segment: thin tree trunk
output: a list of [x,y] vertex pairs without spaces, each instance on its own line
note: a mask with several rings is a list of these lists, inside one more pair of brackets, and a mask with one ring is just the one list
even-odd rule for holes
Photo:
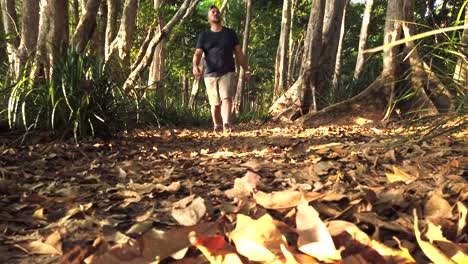
[[[148,81],[148,86],[155,86],[158,90],[161,85],[161,81],[163,80],[164,72],[164,39],[156,48],[152,63],[150,69]],[[156,33],[157,35],[160,29],[164,26],[164,21],[163,17],[161,13],[161,7],[164,1],[160,0],[154,0],[154,9],[157,14],[158,26]]]
[[[460,49],[460,54],[465,54],[464,58],[460,56],[457,61],[453,77],[455,83],[461,87],[465,87],[465,91],[468,86],[468,57],[465,55],[468,54],[468,28],[466,27],[465,28],[462,34]],[[465,8],[465,14],[464,25],[468,26],[468,5],[466,5]]]
[[[342,49],[343,43],[345,36],[345,29],[346,11],[349,4],[350,0],[346,0],[346,3],[343,11],[343,15],[342,17],[340,33],[338,45],[336,59],[335,68],[332,85],[332,89],[336,92],[333,93],[337,94],[341,86],[341,78],[342,56]],[[339,99],[337,98],[335,97],[335,99]]]
[[345,6],[345,0],[335,0],[331,1],[329,0],[326,4],[323,26],[322,51],[320,55],[320,63],[319,61],[320,68],[316,83],[317,91],[317,98],[324,98],[332,86],[334,72],[335,70],[336,59],[339,42],[341,23]]
[[[8,56],[6,48],[6,41],[4,37],[5,35],[5,33],[3,25],[3,19],[0,19],[0,58],[0,69],[4,69],[3,68],[2,66],[8,62],[7,60]],[[0,11],[0,16],[1,14],[1,9]]]
[[19,57],[19,73],[23,72],[23,70],[27,61],[32,61],[33,58],[36,51],[37,41],[39,22],[39,1],[23,1],[22,10],[22,19],[21,42],[18,49]]
[[[201,75],[197,78],[194,78],[194,81],[193,81],[191,93],[190,92],[189,106],[191,110],[195,110],[196,108],[196,100],[199,93],[201,83],[199,82],[202,80],[203,76]],[[201,61],[200,65],[198,66],[202,74],[204,73],[204,64],[202,61],[204,61],[204,56],[203,54]]]
[[366,0],[366,4],[364,13],[363,18],[358,47],[358,53],[354,72],[353,77],[354,80],[358,80],[363,68],[364,62],[364,54],[363,52],[365,48],[367,40],[368,34],[368,29],[370,22],[371,14],[373,6],[374,0]]
[[73,4],[72,9],[73,7],[73,29],[76,30],[78,23],[80,19],[79,10],[79,1],[77,0],[73,0]]
[[134,86],[139,77],[139,74],[149,66],[151,62],[154,55],[155,50],[157,46],[163,38],[169,34],[175,25],[182,23],[192,13],[199,1],[200,0],[184,0],[184,2],[176,13],[171,19],[161,30],[158,34],[155,34],[153,30],[148,33],[148,37],[143,44],[139,54],[138,54],[137,58],[132,67],[132,71],[125,82],[124,86],[124,90],[128,91],[129,88]]
[[[244,54],[246,59],[246,63],[248,60],[248,47],[249,39],[250,27],[252,12],[252,0],[246,0],[246,15],[244,31],[243,36],[242,51]],[[241,109],[242,98],[244,85],[245,72],[243,71],[245,70],[240,67],[239,68],[239,74],[236,93],[233,105],[233,110],[235,113],[239,113]]]
[[105,58],[108,58],[110,53],[110,47],[112,42],[116,35],[117,27],[117,19],[121,4],[121,0],[107,0],[107,10],[108,8],[107,15],[106,29],[105,44]]
[[136,19],[138,4],[138,0],[126,0],[124,5],[124,9],[118,34],[111,44],[109,49],[110,49],[108,56],[105,60],[109,60],[112,56],[113,52],[118,51],[118,55],[124,66],[126,69],[130,64],[130,57],[131,45],[133,38],[134,32],[136,25]]
[[39,29],[38,33],[36,53],[33,66],[32,72],[32,76],[33,84],[36,84],[40,78],[48,78],[50,71],[50,63],[48,51],[48,40],[53,14],[51,13],[52,9],[52,3],[47,0],[41,0],[40,3]]
[[49,49],[52,65],[55,65],[58,61],[59,57],[67,51],[69,40],[69,25],[68,0],[52,0],[53,3],[51,7],[53,16],[51,22],[53,25],[50,29],[50,35],[49,39],[51,40],[49,43],[50,47]]
[[322,34],[326,0],[318,0],[312,2],[307,29],[304,41],[304,48],[299,76],[295,83],[290,87],[288,91],[279,98],[269,109],[269,113],[276,118],[283,120],[292,120],[306,113],[310,110],[315,111],[316,107],[315,92],[318,69],[322,47]]
[[297,0],[292,0],[291,7],[290,18],[289,35],[288,56],[288,69],[287,73],[288,79],[288,88],[289,86],[289,80],[293,79],[294,72],[293,61],[294,56],[293,55],[295,45],[294,44],[293,32],[294,20],[297,2]]
[[10,41],[7,42],[7,47],[8,59],[10,67],[10,71],[16,76],[18,76],[19,70],[18,52],[18,48],[20,43],[20,39],[18,37],[18,30],[17,26],[18,24],[17,15],[15,7],[15,0],[0,0],[0,5],[1,7],[3,24],[5,33],[12,37]]
[[86,8],[78,24],[74,34],[71,42],[74,48],[81,52],[83,51],[91,38],[96,27],[96,19],[100,4],[101,0],[88,0],[86,4]]
[[104,61],[105,57],[106,45],[105,47],[106,41],[107,18],[108,9],[106,1],[102,1],[98,12],[97,19],[97,26],[95,31],[91,40],[91,50],[95,56],[98,61]]
[[275,75],[274,98],[275,99],[280,96],[280,94],[286,91],[288,87],[287,64],[286,66],[289,44],[289,40],[291,12],[291,0],[283,0],[283,7],[281,25],[281,29],[280,38],[277,51],[276,60]]

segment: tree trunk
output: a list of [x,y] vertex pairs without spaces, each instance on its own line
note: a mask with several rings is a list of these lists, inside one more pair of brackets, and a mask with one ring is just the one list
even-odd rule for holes
[[[4,70],[3,67],[3,65],[7,64],[9,62],[7,60],[8,56],[7,52],[6,47],[5,33],[3,25],[3,19],[0,19],[0,60],[0,70]],[[1,14],[1,9],[0,11],[0,16]]]
[[274,99],[279,98],[280,94],[286,91],[288,87],[287,64],[286,66],[289,44],[289,39],[291,14],[291,0],[284,0],[283,3],[280,38],[277,51],[276,57],[275,78],[274,95]]
[[72,38],[72,44],[74,48],[80,52],[84,51],[85,48],[92,36],[96,27],[96,19],[100,4],[101,0],[88,0],[86,4],[86,8],[78,24],[74,34]]
[[[162,81],[164,77],[164,53],[165,55],[164,48],[164,41],[161,42],[156,48],[152,63],[150,69],[148,81],[148,86],[153,87],[153,86],[158,90],[162,85]],[[160,30],[164,25],[164,19],[161,13],[161,7],[164,1],[160,0],[154,0],[154,8],[157,14],[158,26],[156,30],[156,34],[158,34]]]
[[72,5],[73,11],[73,29],[76,30],[78,23],[80,19],[79,8],[79,1],[77,0],[73,0],[73,7]]
[[48,78],[50,75],[50,60],[48,52],[48,40],[53,14],[51,13],[52,9],[52,5],[51,1],[45,0],[41,0],[40,3],[39,29],[38,33],[36,53],[33,65],[32,74],[32,79],[34,84],[38,83],[39,78]]
[[[383,57],[383,69],[379,78],[375,81],[365,90],[356,96],[343,102],[328,107],[316,113],[309,114],[297,120],[297,123],[304,126],[318,126],[332,123],[337,124],[347,124],[352,123],[358,118],[362,118],[377,122],[389,116],[393,107],[392,108],[394,94],[401,95],[405,93],[415,93],[409,102],[398,103],[395,107],[402,107],[402,110],[409,111],[419,110],[421,114],[434,113],[435,108],[433,104],[429,99],[426,92],[422,86],[426,83],[431,80],[427,71],[424,71],[424,65],[419,59],[417,55],[417,50],[412,42],[407,42],[406,45],[398,45],[391,47],[385,47]],[[389,0],[387,6],[387,15],[384,36],[384,45],[394,42],[402,38],[404,30],[410,36],[410,25],[412,25],[414,8],[414,0]],[[409,72],[410,76],[410,84],[406,80],[405,72]],[[409,65],[402,60],[406,57],[409,57]]]
[[358,47],[358,53],[354,72],[353,77],[354,80],[358,80],[363,68],[364,62],[364,54],[363,52],[365,48],[367,40],[368,34],[368,29],[370,22],[371,14],[373,6],[374,0],[366,0],[366,4],[364,13],[363,18]]
[[[243,35],[242,52],[244,53],[246,60],[246,64],[248,61],[248,47],[249,39],[250,27],[252,12],[252,0],[246,0],[246,14],[244,31]],[[239,74],[236,93],[233,104],[233,111],[238,114],[241,110],[241,106],[243,93],[245,73],[243,68],[239,67]]]
[[121,4],[121,0],[107,0],[107,15],[105,43],[105,58],[108,58],[110,53],[110,47],[113,39],[115,38],[117,29],[117,19],[119,12]]
[[150,64],[154,55],[155,50],[157,46],[163,38],[169,34],[175,25],[182,23],[192,13],[199,1],[200,0],[184,0],[183,4],[171,19],[161,30],[158,34],[155,34],[154,30],[150,31],[141,48],[136,60],[132,66],[132,71],[125,82],[123,87],[126,92],[130,87],[134,87],[138,79],[141,72],[147,68]]
[[287,75],[288,79],[287,81],[288,85],[287,86],[289,87],[290,80],[293,80],[294,70],[293,64],[293,60],[294,56],[293,57],[294,47],[293,31],[295,12],[296,10],[297,0],[292,0],[291,6],[290,19],[289,18],[290,24],[289,28],[288,57],[288,66]]
[[58,61],[59,57],[66,52],[68,47],[69,41],[69,27],[68,0],[52,0],[52,4],[51,9],[52,15],[51,22],[53,26],[51,26],[49,36],[50,41],[49,46],[50,44],[49,50],[52,64],[55,65]]
[[[337,92],[341,87],[341,77],[342,55],[342,48],[345,35],[345,26],[346,14],[346,10],[349,4],[350,0],[347,0],[344,8],[343,13],[341,24],[341,28],[340,32],[339,41],[338,45],[336,58],[335,69],[333,77],[332,88],[335,92],[334,92],[336,96]],[[337,99],[335,95],[335,101]]]
[[22,10],[22,19],[21,42],[18,49],[19,57],[19,75],[23,70],[25,65],[28,61],[32,62],[32,60],[36,51],[37,41],[39,22],[39,1],[23,1]]
[[113,41],[110,46],[109,56],[105,59],[108,60],[112,57],[113,52],[118,51],[118,55],[121,61],[123,62],[124,68],[128,68],[130,65],[130,54],[133,37],[136,24],[136,19],[138,4],[138,0],[126,0],[124,5],[124,9],[119,30],[117,37]]
[[[467,86],[468,88],[468,68],[467,57],[464,58],[460,56],[457,61],[457,62],[454,73],[453,78],[456,84],[461,87],[466,89]],[[462,34],[460,49],[460,54],[468,54],[468,3],[465,7],[465,17],[464,22],[465,28]]]
[[319,65],[320,56],[322,48],[322,34],[326,0],[318,0],[312,2],[306,35],[304,41],[304,49],[299,77],[286,93],[281,96],[269,109],[269,113],[279,120],[293,120],[306,113],[310,110],[315,111],[316,107],[315,93],[317,76]]
[[[317,92],[317,98],[324,100],[327,92],[331,89],[335,70],[336,59],[340,35],[341,24],[346,1],[342,0],[336,0],[332,1],[328,0],[326,4],[323,26],[322,51],[320,55],[320,63],[319,61],[320,68],[316,82]],[[318,105],[326,105],[326,103],[321,103]]]
[[0,0],[0,5],[2,13],[3,26],[5,33],[12,37],[6,44],[7,47],[8,59],[10,67],[10,71],[16,76],[18,76],[19,70],[18,51],[18,47],[20,43],[20,39],[18,37],[17,33],[17,29],[18,22],[17,15],[15,7],[15,0]]
[[204,56],[203,54],[200,65],[198,67],[200,68],[200,72],[203,74],[198,77],[199,78],[194,78],[193,84],[192,85],[192,89],[190,95],[189,103],[189,107],[191,110],[195,110],[196,108],[196,100],[199,93],[201,83],[199,82],[202,80],[204,71],[204,63],[201,62],[204,61]]
[[101,62],[105,60],[106,44],[106,37],[108,10],[107,3],[106,1],[102,1],[99,9],[96,22],[97,26],[92,37],[90,46],[93,53],[96,59]]

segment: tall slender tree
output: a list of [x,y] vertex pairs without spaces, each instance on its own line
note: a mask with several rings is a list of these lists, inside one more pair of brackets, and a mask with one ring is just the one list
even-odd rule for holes
[[22,20],[21,35],[21,39],[18,51],[19,53],[19,66],[18,70],[22,72],[25,65],[28,60],[31,61],[34,57],[36,49],[39,23],[39,1],[23,1],[22,6]]
[[[250,25],[252,17],[252,11],[253,7],[252,4],[252,0],[246,0],[246,15],[243,36],[242,51],[245,56],[247,62],[248,60],[248,48],[250,29],[251,25]],[[243,69],[239,66],[239,73],[236,93],[233,104],[233,111],[238,114],[241,110],[241,106],[244,93],[244,88],[245,82],[244,84],[245,73]]]
[[363,53],[365,48],[368,36],[368,27],[369,27],[372,10],[373,8],[374,0],[366,0],[365,10],[364,11],[358,46],[358,53],[354,72],[353,77],[354,80],[358,80],[363,68],[364,62],[364,53]]
[[81,52],[84,50],[92,36],[96,27],[96,17],[99,10],[101,0],[88,0],[86,4],[83,15],[82,15],[75,31],[72,38],[71,43],[75,49]]
[[335,69],[333,77],[332,88],[335,92],[339,90],[341,85],[341,80],[342,54],[343,44],[345,36],[346,14],[346,13],[350,0],[346,0],[346,3],[344,9],[342,18],[341,25],[339,40],[337,51],[335,67]]
[[[164,41],[163,39],[157,47],[154,54],[152,63],[150,69],[148,80],[148,86],[154,86],[159,89],[163,84],[161,83],[164,77],[165,71],[164,63],[165,57]],[[158,34],[161,28],[164,27],[164,17],[162,13],[162,6],[165,0],[154,0],[154,8],[157,14],[158,26],[156,30],[156,34]],[[167,94],[163,91],[164,96]]]
[[466,54],[468,54],[468,3],[465,7],[465,11],[464,25],[466,26],[462,34],[461,41],[460,50],[461,50],[460,54],[464,54],[465,58],[461,57],[458,58],[453,77],[454,81],[461,87],[468,87],[468,58]]
[[276,55],[275,74],[274,99],[280,96],[279,95],[287,90],[288,86],[288,65],[287,67],[288,60],[289,36],[290,32],[291,20],[291,0],[284,0],[283,4],[280,37]]
[[17,32],[17,24],[18,26],[17,15],[15,5],[15,0],[0,0],[0,6],[2,14],[2,19],[5,33],[10,36],[11,36],[10,41],[7,42],[7,49],[8,59],[10,67],[10,70],[13,74],[18,75],[19,69],[18,53],[18,49],[20,42]]

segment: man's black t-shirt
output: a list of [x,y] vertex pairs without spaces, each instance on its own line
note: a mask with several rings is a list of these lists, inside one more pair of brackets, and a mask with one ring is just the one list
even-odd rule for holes
[[205,55],[205,77],[216,77],[224,75],[226,73],[235,71],[235,65],[233,55],[234,46],[239,44],[239,41],[235,31],[224,26],[220,32],[215,32],[208,30],[201,33],[196,44],[196,48],[199,48],[203,50]]

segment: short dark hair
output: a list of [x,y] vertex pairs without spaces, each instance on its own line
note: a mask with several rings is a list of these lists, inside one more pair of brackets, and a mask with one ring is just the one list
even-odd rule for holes
[[215,9],[215,8],[219,10],[219,8],[215,5],[211,5],[209,8],[209,10]]

